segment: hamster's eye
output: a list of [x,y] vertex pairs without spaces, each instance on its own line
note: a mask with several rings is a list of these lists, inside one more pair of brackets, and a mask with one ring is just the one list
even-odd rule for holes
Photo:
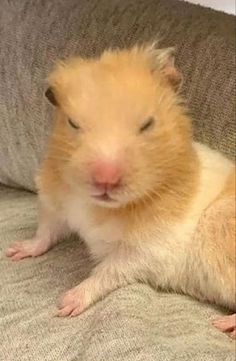
[[146,122],[141,126],[139,130],[141,134],[143,132],[144,132],[152,127],[155,121],[153,117],[149,117],[151,118],[148,118]]
[[69,125],[73,128],[78,130],[80,128],[79,125],[75,124],[69,117],[68,121]]

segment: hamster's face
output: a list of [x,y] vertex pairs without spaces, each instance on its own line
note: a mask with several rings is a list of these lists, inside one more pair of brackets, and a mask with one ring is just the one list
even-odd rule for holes
[[79,59],[74,59],[64,65],[58,67],[49,80],[54,91],[50,93],[51,99],[57,106],[56,124],[52,140],[51,152],[54,152],[54,159],[59,163],[64,179],[74,191],[81,194],[89,201],[105,207],[120,207],[138,200],[151,197],[165,181],[167,177],[175,176],[173,171],[190,138],[189,125],[178,102],[173,86],[162,70],[153,69],[145,55],[145,51],[136,49],[131,51],[111,52],[104,53],[100,59],[87,61]]

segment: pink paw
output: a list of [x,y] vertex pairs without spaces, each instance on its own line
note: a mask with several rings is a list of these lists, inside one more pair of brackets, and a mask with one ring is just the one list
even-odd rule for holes
[[35,257],[40,255],[44,253],[47,249],[44,244],[43,244],[38,241],[30,240],[26,240],[24,241],[18,241],[14,243],[8,248],[6,252],[6,256],[11,258],[11,260],[16,261],[18,261],[27,257]]
[[225,316],[221,318],[214,320],[213,320],[212,324],[218,329],[223,332],[227,333],[231,338],[236,339],[236,314],[232,314],[234,315]]
[[89,305],[91,303],[86,300],[85,291],[82,285],[82,284],[70,290],[63,295],[59,303],[58,310],[56,315],[60,317],[64,317],[69,316],[73,317],[78,315],[81,314]]

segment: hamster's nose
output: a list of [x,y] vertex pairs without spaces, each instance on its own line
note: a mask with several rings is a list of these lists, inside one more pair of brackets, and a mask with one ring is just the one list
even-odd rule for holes
[[122,173],[121,166],[115,162],[102,161],[98,161],[93,165],[92,170],[92,180],[93,184],[95,187],[104,191],[111,190],[119,186],[121,182],[122,177]]

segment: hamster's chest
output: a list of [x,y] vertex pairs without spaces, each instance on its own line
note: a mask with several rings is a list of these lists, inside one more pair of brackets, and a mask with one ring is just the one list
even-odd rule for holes
[[121,241],[123,236],[122,227],[123,229],[121,222],[114,218],[109,218],[109,220],[98,218],[95,215],[91,207],[83,203],[73,200],[66,204],[64,217],[65,217],[68,225],[71,230],[79,234],[85,242],[94,256],[99,258],[104,256],[108,253],[114,248],[116,243]]

